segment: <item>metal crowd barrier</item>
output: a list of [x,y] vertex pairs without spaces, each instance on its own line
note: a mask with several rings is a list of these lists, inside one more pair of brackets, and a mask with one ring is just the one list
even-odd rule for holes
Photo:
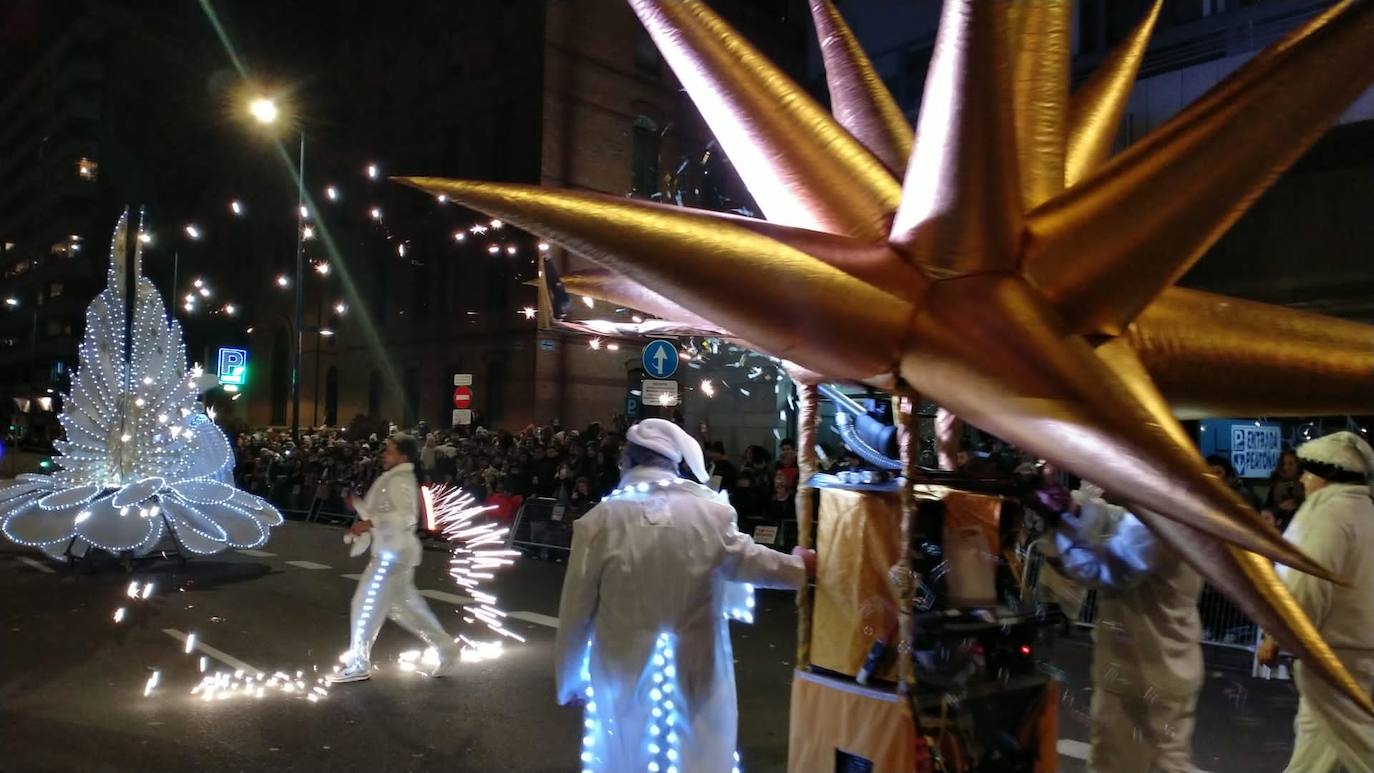
[[529,553],[554,553],[565,554],[570,553],[574,515],[572,511],[560,505],[556,499],[532,497],[524,501],[517,513],[509,533],[507,547]]
[[[1201,643],[1253,652],[1257,649],[1258,629],[1236,606],[1210,585],[1205,584],[1198,603],[1202,629]],[[1044,573],[1055,571],[1044,564],[1044,556],[1032,545],[1027,550],[1023,572],[1023,580],[1027,598],[1034,598],[1040,587],[1040,580]],[[1075,622],[1082,627],[1094,627],[1097,614],[1097,590],[1088,590],[1079,607]]]

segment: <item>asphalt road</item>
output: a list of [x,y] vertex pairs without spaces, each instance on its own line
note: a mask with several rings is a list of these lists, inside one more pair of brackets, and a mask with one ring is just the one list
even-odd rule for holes
[[[525,643],[509,645],[499,659],[466,663],[452,679],[430,680],[399,668],[396,658],[419,644],[394,625],[385,626],[373,654],[382,671],[368,682],[335,686],[314,702],[306,698],[346,646],[349,599],[366,560],[349,558],[337,526],[287,522],[262,551],[234,551],[189,562],[149,561],[128,572],[114,564],[67,570],[11,545],[0,546],[0,771],[562,771],[575,770],[581,717],[576,711],[554,706],[551,660],[562,564],[525,559],[499,574],[493,588]],[[1221,667],[1208,675],[1195,742],[1198,764],[1213,772],[1282,770],[1291,746],[1295,697],[1288,683],[1260,682],[1239,671]],[[741,722],[740,751],[748,771],[782,771],[785,767],[794,634],[792,594],[761,592],[757,624],[734,626]],[[1088,644],[1083,636],[1044,653],[1067,681],[1061,712],[1061,771],[1082,771],[1088,736]],[[451,633],[482,633],[459,616],[462,590],[445,575],[446,552],[428,550],[416,581]],[[205,700],[191,690],[202,682],[201,658],[208,672],[287,673],[294,691],[266,688],[263,696]],[[130,583],[155,583],[148,600],[128,598]],[[1222,665],[1243,666],[1240,658],[1209,652]],[[193,633],[194,652],[187,653],[184,639]]]

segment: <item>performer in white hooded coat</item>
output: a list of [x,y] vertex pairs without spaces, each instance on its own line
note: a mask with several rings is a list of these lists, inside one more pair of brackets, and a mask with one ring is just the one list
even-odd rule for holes
[[708,488],[677,474],[684,463],[699,481],[707,478],[700,446],[678,426],[661,419],[647,419],[629,429],[619,489],[577,521],[560,605],[556,673],[559,703],[583,702],[585,723],[581,761],[583,770],[664,773],[727,773],[736,767],[737,708],[726,597],[732,582],[797,590],[806,580],[810,554],[786,555],[758,545],[736,529],[733,509]]
[[350,496],[350,504],[360,517],[349,533],[355,541],[355,554],[364,549],[358,541],[370,541],[372,557],[360,580],[352,601],[350,647],[344,667],[325,678],[334,683],[361,681],[370,678],[370,651],[384,621],[389,618],[422,640],[438,654],[438,665],[421,673],[432,676],[446,676],[459,661],[460,649],[446,632],[414,585],[415,568],[421,563],[422,546],[416,534],[419,505],[419,492],[414,465],[419,450],[414,439],[404,435],[397,435],[389,439],[381,456],[384,473],[377,478],[361,502]]
[[1094,485],[1072,493],[1072,503],[1057,503],[1064,511],[1053,533],[1042,540],[1042,549],[1055,569],[1085,587],[1097,589],[1097,621],[1093,633],[1091,750],[1087,768],[1095,773],[1192,773],[1191,748],[1197,697],[1204,675],[1200,639],[1201,627],[1197,604],[1202,587],[1201,577],[1157,538],[1137,517],[1123,508],[1107,503]]
[[[1367,690],[1374,693],[1374,502],[1371,498],[1371,475],[1374,471],[1374,452],[1362,438],[1352,432],[1339,432],[1308,442],[1297,449],[1306,497],[1284,535],[1308,556],[1350,583],[1343,587],[1281,566],[1278,571],[1295,598],[1349,672]],[[1294,671],[1300,699],[1295,725],[1295,745],[1287,773],[1322,773],[1342,769],[1356,773],[1374,772],[1374,720],[1324,679],[1314,678],[1300,661]],[[1259,653],[1261,662],[1272,664],[1277,657],[1277,646],[1267,638]]]

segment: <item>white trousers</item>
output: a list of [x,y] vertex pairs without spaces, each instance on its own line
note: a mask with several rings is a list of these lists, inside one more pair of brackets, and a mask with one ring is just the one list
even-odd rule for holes
[[384,621],[388,618],[425,642],[427,646],[442,650],[453,646],[453,642],[414,585],[415,567],[402,565],[388,558],[374,556],[364,572],[352,599],[350,652],[352,663],[367,664],[370,660],[370,651]]
[[1169,697],[1145,691],[1127,689],[1118,691],[1102,684],[1095,684],[1091,701],[1091,750],[1087,768],[1093,773],[1194,773],[1198,770],[1191,762],[1191,743],[1195,721],[1196,693],[1187,697]]
[[[1295,680],[1301,697],[1295,721],[1295,747],[1285,773],[1327,773],[1344,769],[1352,773],[1374,773],[1374,721],[1334,687],[1306,669],[1300,661],[1295,670]],[[1374,694],[1374,653],[1336,650],[1336,654],[1359,684],[1366,690]]]

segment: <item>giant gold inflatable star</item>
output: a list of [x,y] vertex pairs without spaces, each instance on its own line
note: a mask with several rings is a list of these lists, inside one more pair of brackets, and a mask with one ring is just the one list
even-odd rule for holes
[[623,302],[672,320],[700,321],[825,377],[927,396],[957,415],[1130,501],[1148,525],[1260,625],[1371,713],[1373,707],[1277,578],[1268,558],[1329,578],[1209,472],[1175,416],[1364,412],[1374,380],[1374,328],[1172,286],[1374,78],[1374,1],[1342,1],[1272,46],[1141,141],[1114,158],[1107,157],[1160,3],[1090,80],[1069,95],[1069,3],[946,0],[915,135],[829,0],[810,0],[827,68],[833,116],[698,0],[629,0],[765,214],[757,220],[575,191],[425,178],[404,181],[516,224],[611,270],[567,278],[574,291]]

